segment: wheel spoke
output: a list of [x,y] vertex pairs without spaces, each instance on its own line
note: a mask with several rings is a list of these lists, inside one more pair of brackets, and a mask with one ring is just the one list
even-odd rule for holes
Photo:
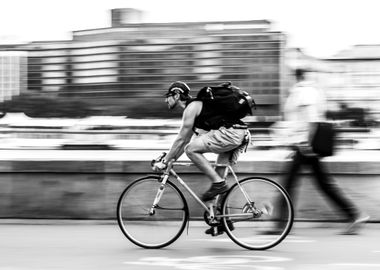
[[[276,183],[267,178],[247,178],[240,181],[239,185],[235,184],[228,193],[225,198],[222,209],[224,226],[227,227],[227,233],[234,242],[245,248],[261,250],[270,248],[280,243],[290,231],[293,221],[293,208],[290,200],[283,188]],[[254,202],[247,202],[246,198],[241,189],[243,189],[245,194],[254,199]],[[242,218],[241,215],[250,213],[253,215],[249,218]],[[227,226],[228,221],[234,225],[232,229]]]
[[129,185],[122,194],[119,200],[117,213],[119,226],[124,234],[130,241],[139,246],[146,248],[160,248],[169,245],[179,237],[185,228],[188,217],[188,207],[181,191],[170,182],[167,181],[164,192],[157,206],[152,209],[152,204],[154,199],[161,184],[155,177],[147,177],[138,180]]

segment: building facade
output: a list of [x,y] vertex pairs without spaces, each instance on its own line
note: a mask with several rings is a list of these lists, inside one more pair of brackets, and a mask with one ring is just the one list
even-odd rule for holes
[[372,115],[380,116],[380,45],[358,45],[346,50],[342,51],[333,57],[325,60],[329,65],[332,71],[326,79],[326,87],[328,91],[330,100],[340,103],[346,104],[347,106],[358,107],[368,110]]
[[283,33],[270,31],[270,22],[264,20],[224,22],[160,23],[139,23],[140,11],[128,9],[112,10],[111,27],[105,28],[74,31],[72,41],[32,42],[19,48],[28,52],[28,90],[48,95],[55,95],[59,98],[79,99],[88,102],[99,114],[137,116],[169,116],[162,97],[163,93],[172,82],[178,80],[185,81],[194,90],[192,94],[205,85],[215,85],[228,80],[250,93],[254,97],[258,107],[256,115],[266,117],[279,115],[280,111],[282,84],[283,52],[285,45],[285,37]]
[[17,96],[26,91],[27,87],[26,81],[27,73],[27,53],[20,51],[0,51],[0,102],[3,102],[12,99],[13,96]]

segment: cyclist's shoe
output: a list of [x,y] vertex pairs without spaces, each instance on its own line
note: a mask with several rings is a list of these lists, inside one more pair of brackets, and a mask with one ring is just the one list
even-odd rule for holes
[[[217,226],[213,226],[209,228],[205,231],[205,234],[209,234],[213,236],[215,236],[223,234],[225,230],[223,224],[218,224]],[[227,221],[227,225],[228,227],[231,231],[235,229],[233,224],[232,221],[228,220]]]
[[216,226],[212,226],[206,230],[205,229],[205,234],[208,234],[214,236],[220,235],[224,233],[224,229],[222,225],[218,225]]
[[209,201],[213,199],[216,195],[221,194],[222,194],[228,191],[228,186],[224,180],[223,182],[215,183],[213,183],[208,191],[207,191],[203,194],[201,199],[204,201]]

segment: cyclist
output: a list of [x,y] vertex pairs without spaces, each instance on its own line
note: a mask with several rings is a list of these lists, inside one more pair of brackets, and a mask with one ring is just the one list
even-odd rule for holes
[[165,169],[169,160],[176,160],[185,152],[189,158],[212,182],[211,187],[200,197],[204,201],[208,201],[213,199],[216,195],[225,193],[228,189],[228,186],[223,178],[224,168],[218,168],[214,169],[208,160],[204,157],[203,153],[213,153],[218,154],[217,161],[218,164],[235,164],[238,156],[246,148],[250,141],[250,134],[245,124],[239,120],[233,120],[223,121],[225,124],[217,129],[205,130],[205,122],[212,109],[207,103],[194,99],[190,95],[190,88],[185,82],[178,81],[171,84],[166,94],[166,102],[170,110],[176,107],[183,109],[182,124],[178,135],[174,141],[165,159],[153,165],[153,170],[158,171]]

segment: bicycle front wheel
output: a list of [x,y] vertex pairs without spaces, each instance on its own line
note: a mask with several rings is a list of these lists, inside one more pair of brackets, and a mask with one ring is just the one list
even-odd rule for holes
[[132,183],[124,190],[119,199],[117,207],[117,216],[119,227],[127,238],[136,245],[146,248],[161,248],[167,246],[177,240],[185,228],[189,215],[188,207],[185,199],[181,191],[173,184],[169,181],[167,181],[161,198],[157,206],[152,213],[151,211],[154,200],[161,185],[159,176],[148,176],[143,178],[139,179]]
[[253,177],[244,179],[233,185],[225,197],[222,207],[222,212],[225,216],[222,220],[226,231],[229,237],[237,244],[245,248],[253,250],[264,250],[272,247],[280,243],[287,235],[291,229],[294,217],[294,213],[292,204],[286,191],[280,185],[273,181],[265,178],[257,177]]

